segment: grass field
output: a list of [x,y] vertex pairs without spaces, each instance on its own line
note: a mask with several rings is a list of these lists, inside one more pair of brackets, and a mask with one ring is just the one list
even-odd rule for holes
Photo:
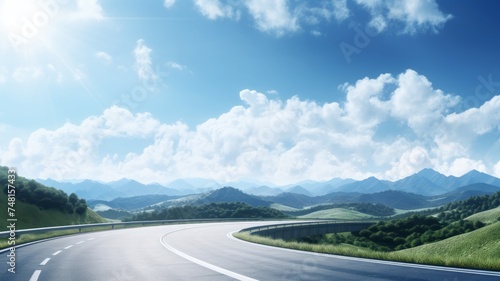
[[291,207],[276,203],[272,203],[270,206],[270,208],[276,209],[280,211],[294,211],[301,210],[296,208]]
[[356,211],[343,208],[334,208],[332,209],[322,210],[307,214],[307,215],[300,216],[297,218],[308,219],[334,219],[349,220],[366,219],[374,217],[369,215]]
[[468,268],[492,270],[500,271],[500,241],[499,237],[500,229],[500,221],[475,231],[449,238],[439,242],[424,245],[410,249],[392,252],[380,252],[354,246],[350,245],[331,245],[291,242],[252,235],[248,233],[235,233],[234,236],[246,241],[268,245],[293,249],[323,253],[376,259],[435,265]]
[[413,256],[422,258],[429,257],[438,260],[445,265],[471,267],[475,267],[500,270],[500,221],[489,225],[475,231],[459,235],[437,242],[420,246],[415,248],[402,250],[394,253],[402,256],[409,257]]
[[489,224],[496,222],[499,217],[500,219],[500,205],[499,207],[489,210],[478,213],[475,214],[466,218],[466,220],[478,220],[484,223]]

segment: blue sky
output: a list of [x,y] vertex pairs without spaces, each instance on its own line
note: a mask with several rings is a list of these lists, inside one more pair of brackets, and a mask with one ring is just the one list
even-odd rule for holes
[[500,69],[498,3],[491,1],[414,0],[410,1],[352,0],[302,1],[274,0],[115,1],[105,0],[0,0],[0,164],[18,167],[20,173],[33,178],[114,180],[125,177],[145,182],[165,183],[176,179],[197,177],[225,181],[251,179],[282,184],[308,180],[326,180],[336,177],[361,179],[370,176],[393,180],[407,176],[424,168],[433,168],[447,175],[460,175],[474,168],[500,177]]

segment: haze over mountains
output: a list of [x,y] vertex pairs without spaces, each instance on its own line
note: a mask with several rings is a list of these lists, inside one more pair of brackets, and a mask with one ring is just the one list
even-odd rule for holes
[[373,194],[391,190],[404,192],[424,196],[435,196],[450,193],[462,187],[480,183],[500,188],[500,179],[478,171],[473,170],[459,177],[443,175],[431,169],[424,169],[418,173],[394,182],[379,179],[372,177],[359,181],[351,179],[340,179],[336,178],[323,182],[308,181],[286,186],[273,186],[247,181],[220,184],[212,180],[196,179],[182,179],[174,181],[164,186],[159,184],[143,184],[133,180],[125,179],[109,183],[103,183],[90,180],[85,180],[79,183],[58,182],[50,179],[44,180],[38,180],[40,183],[60,189],[68,193],[75,193],[80,197],[90,200],[112,200],[118,198],[122,198],[146,195],[165,195],[177,197],[193,194],[205,193],[209,191],[219,189],[225,186],[230,186],[241,190],[248,194],[263,196],[275,196],[285,192],[289,193],[305,195],[309,197],[326,196],[334,192],[338,195],[344,193]]

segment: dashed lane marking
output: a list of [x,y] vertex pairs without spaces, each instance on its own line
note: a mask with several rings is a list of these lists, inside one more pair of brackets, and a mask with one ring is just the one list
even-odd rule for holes
[[55,256],[62,252],[61,250],[58,251],[52,254],[54,256]]
[[50,258],[46,258],[42,263],[39,264],[42,266],[43,266],[47,264],[49,262]]
[[29,280],[30,281],[37,281],[41,273],[41,270],[35,270],[33,274]]

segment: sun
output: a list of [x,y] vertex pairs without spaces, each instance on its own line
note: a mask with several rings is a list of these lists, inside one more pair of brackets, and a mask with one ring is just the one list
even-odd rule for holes
[[47,34],[54,22],[54,18],[60,11],[59,3],[55,0],[51,1],[23,0],[0,0],[0,35],[5,38],[13,49],[24,53],[35,48],[46,39]]

